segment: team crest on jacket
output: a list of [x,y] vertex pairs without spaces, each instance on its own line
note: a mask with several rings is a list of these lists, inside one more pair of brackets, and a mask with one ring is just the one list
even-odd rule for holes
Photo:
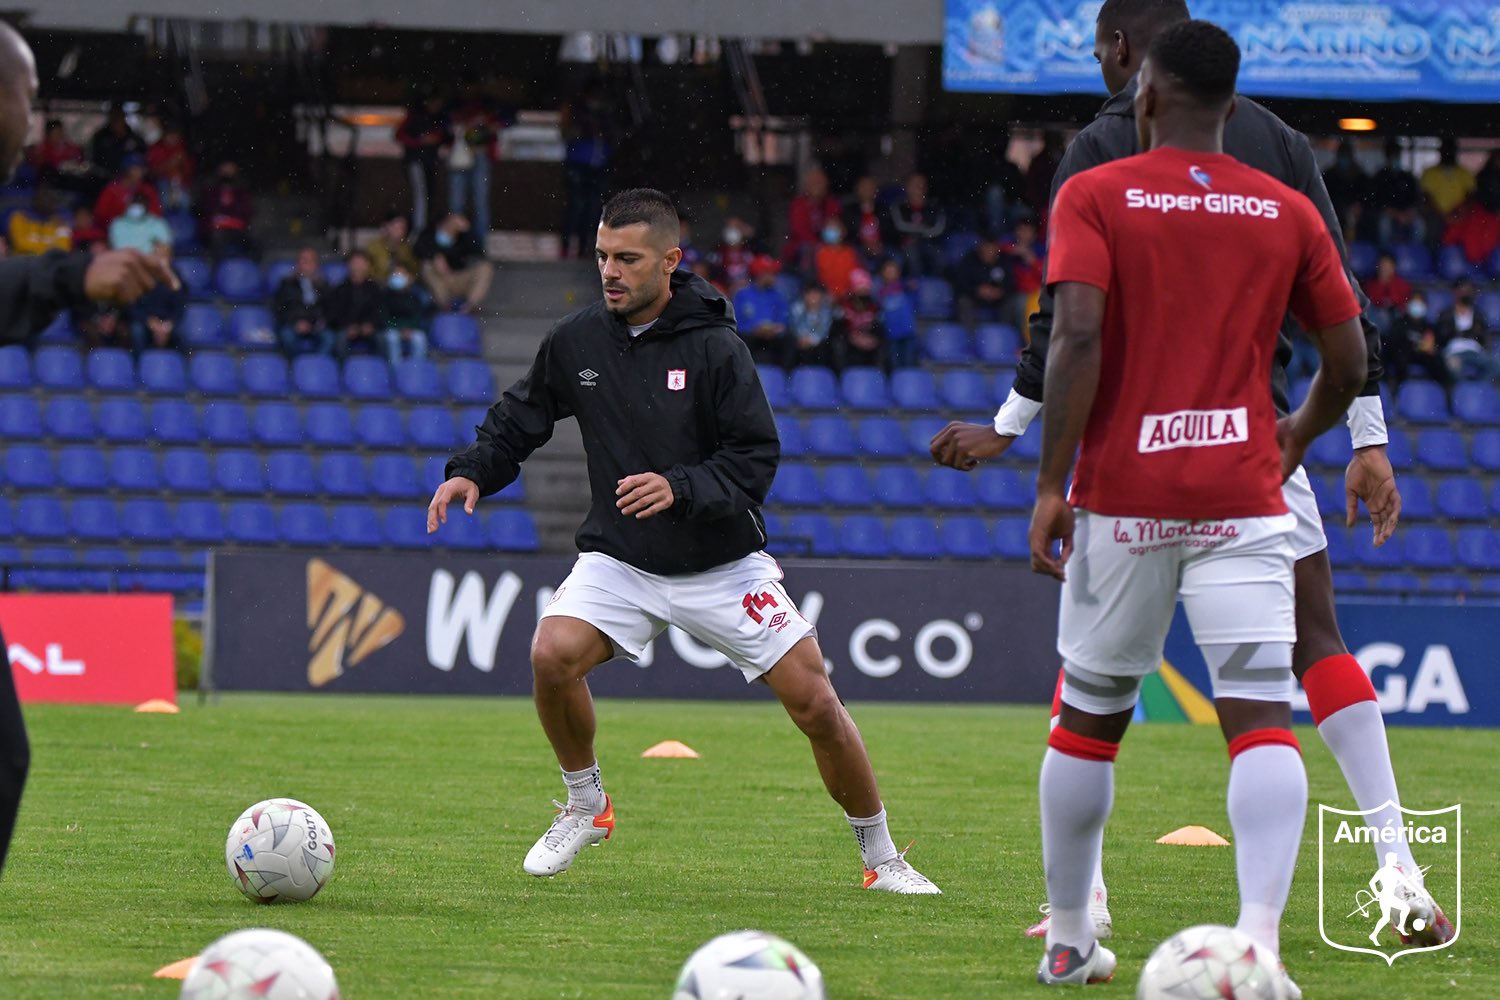
[[682,369],[675,369],[667,371],[667,388],[672,391],[681,391],[686,389],[686,371]]

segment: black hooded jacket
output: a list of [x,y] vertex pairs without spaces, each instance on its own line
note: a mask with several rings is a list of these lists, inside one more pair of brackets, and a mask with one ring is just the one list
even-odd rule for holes
[[[672,299],[655,325],[635,339],[622,319],[608,312],[602,300],[563,319],[545,337],[530,371],[491,407],[473,445],[449,461],[445,474],[474,480],[484,496],[500,491],[517,477],[521,462],[550,438],[556,421],[571,416],[578,418],[585,446],[592,499],[591,510],[576,536],[578,550],[602,552],[645,571],[665,576],[701,572],[760,550],[766,541],[760,509],[775,474],[781,451],[773,415],[747,348],[738,334],[731,304],[702,278],[679,271],[671,277]],[[665,512],[643,520],[623,516],[616,506],[618,480],[648,471],[662,474],[673,488],[674,504]]]
[[[1235,111],[1224,129],[1224,152],[1242,162],[1266,173],[1309,198],[1325,220],[1348,272],[1348,256],[1340,228],[1308,140],[1267,109],[1243,96],[1238,96]],[[1053,181],[1052,200],[1066,179],[1092,168],[1140,152],[1134,110],[1136,84],[1135,79],[1108,101],[1096,117],[1070,144]],[[1030,319],[1030,340],[1020,361],[1014,387],[1018,395],[1040,402],[1043,398],[1044,370],[1053,319],[1053,300],[1044,287],[1038,312]],[[1278,414],[1288,414],[1287,366],[1292,356],[1292,337],[1305,335],[1289,314],[1283,322],[1272,374],[1273,395]],[[1382,375],[1380,333],[1367,316],[1369,302],[1352,272],[1349,278],[1364,314],[1361,320],[1368,348],[1369,368],[1363,396],[1377,396]]]

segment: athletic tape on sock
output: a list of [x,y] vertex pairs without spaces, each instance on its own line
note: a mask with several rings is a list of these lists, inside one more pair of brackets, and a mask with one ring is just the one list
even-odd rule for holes
[[1354,656],[1346,653],[1322,659],[1307,670],[1302,679],[1302,684],[1307,695],[1310,710],[1316,725],[1321,725],[1326,718],[1343,709],[1363,701],[1376,701],[1377,697],[1369,677]]
[[1107,762],[1114,762],[1119,752],[1119,744],[1076,734],[1059,726],[1052,730],[1048,740],[1048,746],[1066,755],[1084,760]]
[[1300,753],[1300,745],[1292,731],[1283,728],[1274,727],[1254,730],[1243,734],[1230,741],[1228,745],[1228,751],[1231,761],[1243,753],[1256,747],[1268,745],[1285,745]]

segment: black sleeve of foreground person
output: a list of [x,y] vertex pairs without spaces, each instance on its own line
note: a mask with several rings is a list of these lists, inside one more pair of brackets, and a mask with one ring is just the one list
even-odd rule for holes
[[[6,677],[0,684],[0,871],[3,869],[17,819],[21,798],[29,767],[30,750],[13,674],[6,669]],[[6,648],[3,637],[0,637],[0,649]]]
[[748,349],[738,336],[715,339],[709,342],[718,447],[704,462],[692,465],[677,464],[663,474],[673,489],[675,517],[708,521],[733,516],[763,504],[775,475],[779,460],[779,439],[774,418]]
[[46,327],[60,311],[85,302],[84,277],[90,261],[86,255],[68,255],[55,251],[40,256],[0,259],[0,342],[13,343],[23,341]]

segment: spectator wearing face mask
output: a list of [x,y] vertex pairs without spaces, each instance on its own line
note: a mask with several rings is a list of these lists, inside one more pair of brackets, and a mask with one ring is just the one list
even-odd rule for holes
[[738,331],[745,340],[753,359],[789,370],[795,365],[796,345],[788,329],[789,305],[775,281],[780,268],[775,259],[767,255],[757,255],[750,264],[751,283],[733,296],[733,305]]
[[827,223],[839,218],[841,210],[840,201],[830,193],[827,175],[821,167],[814,165],[804,173],[800,192],[791,202],[788,212],[788,234],[783,257],[784,264],[803,275],[810,273],[822,230]]
[[147,166],[156,183],[164,208],[170,211],[186,210],[191,207],[197,164],[186,143],[181,128],[173,122],[164,127],[162,137],[152,144],[146,154]]
[[885,367],[885,335],[882,322],[880,305],[874,294],[873,282],[869,273],[861,269],[853,272],[849,277],[849,292],[843,300],[839,311],[838,338],[835,345],[836,368],[840,370],[848,366]]
[[851,274],[860,267],[860,261],[854,249],[847,244],[842,222],[837,219],[830,219],[824,226],[821,234],[822,244],[814,256],[814,268],[818,282],[835,300],[842,301],[848,294],[851,287]]
[[789,313],[789,326],[796,348],[795,364],[803,366],[812,365],[832,367],[833,363],[829,340],[835,316],[835,310],[825,291],[817,284],[809,284],[803,291],[798,301],[792,304]]
[[172,244],[172,237],[169,227],[161,216],[152,212],[145,198],[138,195],[129,204],[124,213],[113,220],[109,226],[109,244],[114,249],[134,249],[146,254],[152,252],[154,246],[160,243]]
[[915,301],[915,295],[910,283],[903,278],[900,262],[888,258],[881,267],[876,295],[881,307],[881,320],[886,339],[888,365],[891,370],[918,366],[919,361]]
[[853,192],[846,205],[842,216],[845,232],[850,235],[851,241],[864,248],[879,247],[883,256],[889,236],[889,220],[882,211],[878,198],[878,186],[874,177],[865,174],[856,181]]
[[1455,300],[1453,305],[1439,316],[1435,325],[1436,337],[1449,368],[1455,378],[1463,380],[1487,380],[1500,382],[1500,359],[1490,352],[1490,337],[1485,319],[1475,306],[1476,290],[1472,282],[1461,281],[1455,285]]
[[224,161],[219,165],[214,178],[203,188],[198,205],[199,225],[214,260],[233,254],[255,256],[257,249],[251,234],[251,224],[254,214],[253,201],[241,182],[237,164],[232,161]]
[[710,257],[714,283],[732,295],[750,283],[749,267],[756,254],[753,242],[755,230],[739,217],[730,217],[725,221],[721,236],[721,242]]
[[1440,340],[1423,293],[1415,290],[1402,310],[1393,317],[1383,340],[1385,366],[1392,390],[1397,394],[1413,369],[1442,387],[1451,413],[1454,377],[1443,357],[1443,344]]
[[1413,292],[1411,284],[1397,272],[1397,265],[1394,256],[1388,253],[1382,253],[1378,261],[1376,274],[1362,285],[1370,301],[1368,315],[1381,331],[1385,332],[1411,301]]
[[466,218],[455,213],[451,213],[418,236],[414,251],[421,264],[422,277],[440,309],[456,305],[459,312],[471,314],[479,310],[489,290],[494,271]]
[[121,173],[103,189],[95,205],[95,216],[99,225],[107,228],[115,219],[124,214],[134,200],[139,199],[145,201],[149,214],[160,215],[159,197],[155,189],[146,179],[145,159],[138,155],[129,155],[123,162]]
[[385,305],[387,317],[383,340],[385,355],[394,366],[403,356],[415,359],[425,358],[428,351],[427,330],[433,310],[432,300],[403,264],[395,263],[386,282]]

